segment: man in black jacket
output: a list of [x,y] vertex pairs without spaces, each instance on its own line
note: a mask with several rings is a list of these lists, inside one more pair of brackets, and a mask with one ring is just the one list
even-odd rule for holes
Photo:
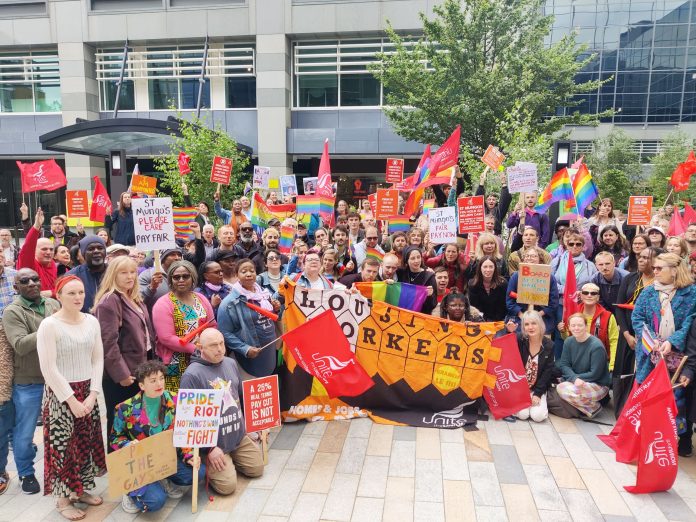
[[507,180],[505,172],[501,172],[501,190],[500,197],[493,193],[485,194],[485,190],[486,170],[481,176],[475,195],[485,195],[485,209],[486,215],[492,215],[495,219],[495,225],[494,230],[496,235],[500,236],[502,232],[502,224],[511,204],[512,198],[507,186]]

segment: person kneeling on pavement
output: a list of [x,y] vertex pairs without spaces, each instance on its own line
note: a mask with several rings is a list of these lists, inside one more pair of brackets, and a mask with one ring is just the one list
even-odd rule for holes
[[229,495],[235,491],[237,483],[237,471],[251,478],[260,477],[264,470],[264,459],[259,437],[255,432],[247,435],[240,400],[242,388],[238,364],[235,360],[225,356],[225,344],[223,335],[216,329],[208,328],[200,334],[200,352],[195,354],[181,379],[180,388],[185,389],[223,389],[224,393],[217,446],[206,449],[208,481],[212,489],[222,495]]
[[[114,422],[108,443],[114,451],[156,434],[174,428],[177,396],[165,390],[165,377],[166,367],[160,361],[146,361],[138,366],[134,371],[136,379],[141,391],[133,397],[116,406]],[[128,513],[153,512],[162,508],[168,498],[181,498],[184,494],[185,488],[193,483],[193,467],[199,468],[199,480],[204,481],[205,471],[199,462],[194,462],[193,455],[188,451],[177,447],[177,473],[165,479],[144,486],[122,497],[122,509]]]

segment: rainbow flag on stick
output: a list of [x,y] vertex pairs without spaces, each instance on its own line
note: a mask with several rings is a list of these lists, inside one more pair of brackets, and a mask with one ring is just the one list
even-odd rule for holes
[[575,203],[578,215],[583,215],[584,210],[599,196],[599,191],[590,173],[585,164],[581,164],[572,182],[572,186],[574,195]]
[[279,244],[278,248],[280,252],[286,254],[291,252],[295,231],[292,226],[281,226]]
[[646,324],[643,324],[641,346],[645,353],[649,355],[653,350],[657,347],[658,341],[649,330]]
[[388,284],[385,282],[362,282],[353,284],[363,296],[374,301],[381,301],[402,308],[416,312],[420,312],[427,297],[427,288],[423,286],[406,283],[396,283]]
[[537,204],[535,208],[536,212],[544,212],[554,203],[560,201],[566,201],[570,203],[571,211],[577,213],[577,208],[575,204],[575,199],[569,174],[567,168],[563,168],[553,175],[547,187],[540,193]]
[[406,216],[394,216],[389,218],[388,219],[388,230],[389,234],[397,232],[408,232],[412,225],[408,217]]
[[384,256],[384,254],[377,249],[371,247],[367,247],[366,250],[366,258],[374,259],[381,263],[382,263]]
[[195,220],[197,213],[197,209],[193,207],[173,207],[173,217],[176,239],[180,239],[187,240],[191,238],[193,234],[189,226],[189,223]]

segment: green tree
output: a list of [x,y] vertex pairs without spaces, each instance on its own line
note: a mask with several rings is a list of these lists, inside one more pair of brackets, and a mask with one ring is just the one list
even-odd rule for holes
[[[183,205],[184,201],[181,183],[185,180],[191,200],[195,204],[203,199],[211,204],[217,185],[210,182],[210,176],[214,156],[226,157],[233,159],[233,170],[229,186],[221,186],[222,201],[229,201],[241,195],[246,182],[250,180],[250,174],[245,171],[250,162],[248,155],[238,149],[236,141],[219,126],[212,130],[208,127],[205,120],[193,117],[189,120],[180,120],[181,137],[173,136],[169,153],[155,158],[154,163],[156,169],[161,173],[159,180],[160,195],[171,196],[175,205]],[[181,150],[189,155],[191,172],[182,178],[179,173],[178,157]]]
[[605,198],[610,198],[613,202],[616,208],[620,208],[626,211],[628,207],[629,196],[634,194],[632,182],[625,171],[620,169],[610,169],[599,179],[599,185],[600,197]]
[[464,0],[446,0],[443,4],[433,7],[435,16],[431,21],[422,12],[423,36],[417,40],[399,35],[389,24],[386,31],[395,51],[379,55],[381,62],[371,65],[370,69],[385,87],[385,112],[399,135],[411,140],[436,144],[442,143],[459,123],[462,127],[462,144],[474,154],[480,156],[489,144],[510,143],[514,139],[508,126],[502,125],[519,106],[525,108],[532,135],[550,135],[568,124],[597,124],[599,116],[578,113],[556,116],[557,108],[577,106],[576,95],[596,90],[602,82],[596,81],[576,84],[574,78],[594,57],[585,52],[587,47],[576,44],[574,33],[547,47],[544,40],[551,30],[552,17],[543,15],[544,0]]
[[[669,183],[670,177],[678,164],[685,161],[689,153],[694,147],[694,141],[693,137],[679,129],[666,136],[662,143],[661,152],[650,159],[653,170],[649,182],[649,194],[655,197],[654,205],[663,205],[672,187]],[[672,194],[671,200],[679,199],[692,201],[696,196],[695,181],[692,177],[690,188],[685,191]]]
[[633,149],[633,139],[621,129],[615,129],[605,137],[595,140],[592,154],[587,155],[586,162],[598,186],[601,197],[611,198],[617,208],[626,209],[628,204],[628,196],[634,194],[637,187],[646,185],[643,177],[639,154]]

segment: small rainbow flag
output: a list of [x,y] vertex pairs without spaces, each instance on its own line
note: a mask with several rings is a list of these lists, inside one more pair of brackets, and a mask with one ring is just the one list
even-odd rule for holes
[[381,263],[382,263],[384,256],[385,255],[376,248],[368,247],[366,249],[366,258],[369,258],[374,259]]
[[427,297],[427,288],[423,286],[406,283],[395,283],[389,284],[385,282],[362,282],[353,284],[363,296],[374,301],[381,301],[402,308],[416,312],[420,312]]
[[582,215],[584,211],[599,195],[598,189],[590,173],[585,164],[581,164],[572,182],[573,191],[578,214]]
[[540,193],[537,204],[535,208],[536,212],[544,212],[554,203],[560,201],[573,202],[570,206],[573,212],[577,212],[573,190],[571,182],[567,168],[563,168],[553,175],[547,187]]
[[193,207],[173,207],[173,217],[176,239],[180,239],[187,240],[191,238],[193,234],[189,226],[189,223],[195,220],[197,213],[197,209]]
[[281,226],[280,232],[280,236],[278,248],[281,253],[286,254],[291,252],[295,233],[294,227],[290,226]]
[[645,323],[642,330],[642,337],[641,346],[646,354],[649,354],[657,347],[658,341],[649,330]]
[[404,215],[402,216],[393,216],[388,219],[388,230],[390,234],[397,232],[408,232],[412,225],[408,217]]

